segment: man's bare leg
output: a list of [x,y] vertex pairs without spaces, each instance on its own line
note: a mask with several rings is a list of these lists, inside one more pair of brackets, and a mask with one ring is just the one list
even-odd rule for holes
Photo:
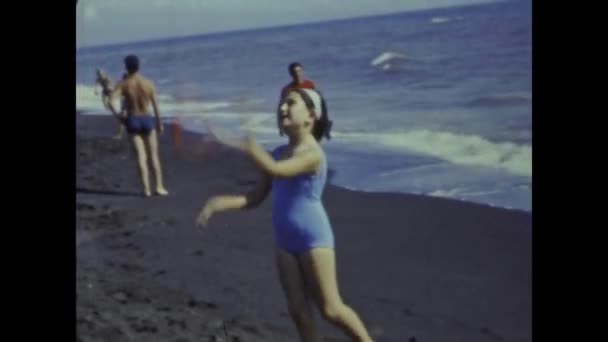
[[168,192],[165,187],[163,182],[161,165],[159,157],[158,148],[158,143],[156,130],[152,130],[145,139],[149,152],[151,158],[152,166],[154,172],[156,183],[156,194],[161,195],[168,195]]
[[138,134],[132,134],[131,139],[132,143],[136,151],[139,172],[144,189],[144,194],[147,198],[151,195],[147,162],[147,155],[144,141],[142,137]]

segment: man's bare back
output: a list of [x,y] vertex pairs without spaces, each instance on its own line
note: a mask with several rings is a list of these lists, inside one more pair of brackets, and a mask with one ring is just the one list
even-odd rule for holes
[[139,74],[135,74],[128,77],[117,86],[119,92],[123,95],[125,102],[125,108],[127,112],[127,115],[136,115],[149,114],[148,109],[152,104],[155,116],[158,110],[157,107],[155,89],[152,82]]
[[163,134],[163,128],[160,119],[160,115],[156,98],[156,91],[153,82],[142,76],[139,72],[136,71],[131,73],[117,85],[112,94],[112,101],[110,101],[110,107],[115,96],[122,95],[124,110],[126,113],[126,117],[119,115],[116,117],[121,121],[125,122],[130,133],[134,132],[137,129],[130,129],[129,118],[142,117],[149,115],[149,108],[151,104],[154,113],[153,122],[146,123],[147,127],[145,130],[147,132],[154,128],[160,133]]

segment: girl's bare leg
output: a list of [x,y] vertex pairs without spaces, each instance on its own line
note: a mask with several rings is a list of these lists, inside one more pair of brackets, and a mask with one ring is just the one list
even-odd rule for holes
[[277,248],[277,263],[281,284],[287,299],[288,310],[298,330],[301,340],[305,342],[318,342],[322,341],[321,337],[315,323],[309,298],[304,281],[302,271],[297,258],[282,249]]
[[352,308],[344,304],[339,293],[336,276],[335,255],[334,250],[330,248],[315,248],[300,256],[300,260],[307,282],[312,285],[316,295],[318,305],[323,317],[340,328],[355,341],[368,342],[372,340],[361,320]]

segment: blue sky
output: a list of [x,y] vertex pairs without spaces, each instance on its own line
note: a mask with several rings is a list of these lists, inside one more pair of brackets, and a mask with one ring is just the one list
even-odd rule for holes
[[79,0],[76,9],[77,47],[135,41],[167,37],[193,35],[198,34],[284,25],[407,11],[496,1],[496,0]]

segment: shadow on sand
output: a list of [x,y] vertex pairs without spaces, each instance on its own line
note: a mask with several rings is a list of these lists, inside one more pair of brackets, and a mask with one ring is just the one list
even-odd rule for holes
[[143,194],[134,192],[118,191],[111,190],[91,189],[76,187],[76,193],[96,194],[103,195],[117,196],[138,197],[143,197]]

